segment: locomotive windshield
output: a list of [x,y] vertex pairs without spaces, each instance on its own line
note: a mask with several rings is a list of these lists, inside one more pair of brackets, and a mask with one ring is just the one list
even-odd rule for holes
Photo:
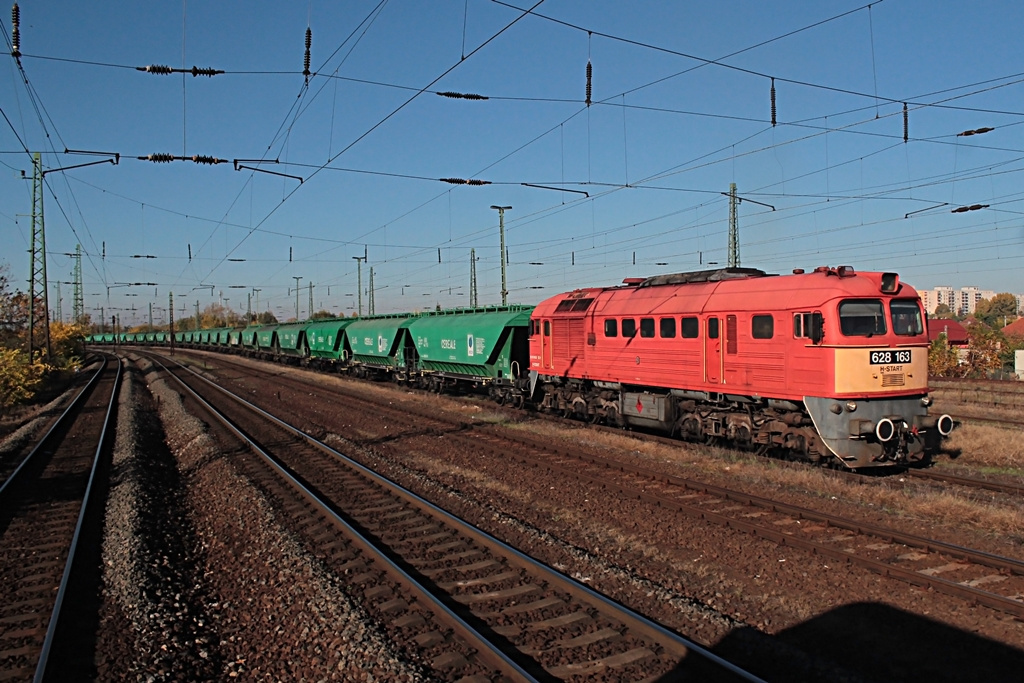
[[895,299],[890,302],[891,319],[894,333],[900,335],[912,336],[923,334],[924,330],[921,312],[917,301],[912,299]]
[[839,308],[840,325],[842,334],[846,336],[871,336],[886,333],[885,314],[882,301],[877,299],[865,299],[861,300],[847,300],[840,303]]

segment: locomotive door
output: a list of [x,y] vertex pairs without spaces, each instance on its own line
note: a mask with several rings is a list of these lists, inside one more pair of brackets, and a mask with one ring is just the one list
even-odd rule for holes
[[542,367],[546,369],[553,369],[552,356],[551,320],[544,320],[542,323],[542,334],[541,338],[542,350]]
[[716,317],[709,317],[706,322],[705,349],[705,382],[717,384],[722,381],[722,352],[720,319]]

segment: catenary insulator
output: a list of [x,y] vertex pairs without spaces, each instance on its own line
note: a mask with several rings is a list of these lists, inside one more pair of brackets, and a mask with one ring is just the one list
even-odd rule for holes
[[310,51],[311,47],[311,41],[312,35],[311,28],[307,27],[305,35],[305,44],[304,67],[303,74],[308,83],[309,76],[311,75],[310,67],[311,63],[311,55]]
[[137,70],[149,73],[165,75],[170,74],[173,72],[171,67],[163,65],[150,65],[143,67],[136,67]]
[[167,163],[172,161],[176,158],[172,154],[160,153],[155,153],[142,157],[138,157],[139,160],[145,160],[157,163]]
[[908,108],[906,103],[903,103],[903,139],[905,143],[908,142],[909,135],[908,118]]
[[223,74],[225,72],[222,70],[218,70],[211,68],[199,68],[194,66],[188,71],[195,77],[201,75],[209,77],[219,74]]
[[449,91],[437,92],[436,94],[443,97],[456,99],[479,100],[486,100],[490,98],[478,94],[468,93],[461,93]]
[[14,3],[12,9],[12,56],[17,59],[21,57],[20,46],[20,9],[17,3]]
[[589,107],[592,103],[592,65],[589,59],[586,69],[586,93],[585,104]]
[[771,124],[773,127],[776,126],[777,120],[776,97],[776,91],[774,81],[774,77],[771,80],[770,101],[771,99]]
[[213,165],[226,162],[226,160],[216,158],[216,157],[205,155],[192,155],[191,160],[196,163]]

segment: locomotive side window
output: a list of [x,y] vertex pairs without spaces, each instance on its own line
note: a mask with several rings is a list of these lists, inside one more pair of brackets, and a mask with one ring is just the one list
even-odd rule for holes
[[605,337],[618,337],[618,323],[617,319],[611,318],[604,321],[604,333]]
[[798,313],[794,314],[794,338],[806,338],[810,339],[816,344],[820,342],[822,338],[822,317],[820,313]]
[[772,315],[753,315],[752,322],[751,333],[753,338],[758,339],[772,339],[774,332],[774,320]]
[[684,338],[697,338],[699,335],[699,327],[698,318],[694,317],[681,318],[681,336]]
[[676,323],[675,318],[660,318],[660,337],[665,338],[675,338],[676,334]]
[[716,318],[710,318],[708,321],[707,330],[707,334],[708,338],[713,339],[717,339],[719,335],[719,320]]
[[864,336],[868,337],[878,334],[886,334],[885,316],[882,301],[875,299],[843,300],[839,305],[840,328],[843,335],[848,336]]
[[895,299],[890,301],[890,311],[894,334],[910,336],[923,334],[924,330],[920,308],[916,300],[910,299],[899,300]]
[[623,337],[632,338],[636,336],[636,323],[634,319],[627,319],[622,319],[621,327],[622,335]]
[[546,320],[543,323],[543,335],[547,337],[551,335],[551,328],[550,321]]
[[653,318],[642,318],[640,321],[640,336],[643,338],[653,338],[655,335],[655,323]]

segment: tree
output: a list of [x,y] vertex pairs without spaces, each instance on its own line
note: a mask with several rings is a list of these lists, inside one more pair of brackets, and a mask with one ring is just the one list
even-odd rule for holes
[[36,389],[40,383],[43,375],[43,366],[30,363],[26,354],[23,350],[4,348],[0,347],[0,414],[4,413],[12,406],[33,396]]
[[998,329],[1017,319],[1017,304],[1016,297],[1009,293],[999,293],[990,300],[984,299],[978,302],[975,312],[975,317],[991,327]]
[[336,317],[333,313],[327,310],[322,310],[315,312],[310,318],[311,320],[324,319],[328,319]]
[[944,303],[938,304],[932,317],[939,319],[949,319],[953,317],[953,312],[950,308],[948,304]]
[[968,347],[964,365],[967,367],[967,372],[973,376],[986,377],[990,373],[1001,368],[1000,350],[1003,339],[1002,333],[982,325],[971,325],[968,329]]
[[929,375],[936,377],[952,377],[957,376],[959,361],[957,351],[949,346],[947,334],[943,331],[931,344],[928,357]]
[[265,325],[268,324],[278,324],[279,321],[273,313],[269,311],[264,311],[266,312],[261,313],[256,316],[256,320],[257,324]]

